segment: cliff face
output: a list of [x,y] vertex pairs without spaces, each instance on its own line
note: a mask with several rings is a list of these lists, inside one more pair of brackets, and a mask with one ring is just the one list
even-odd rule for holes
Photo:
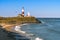
[[11,24],[22,23],[41,23],[39,20],[34,17],[0,17],[0,23],[7,23]]

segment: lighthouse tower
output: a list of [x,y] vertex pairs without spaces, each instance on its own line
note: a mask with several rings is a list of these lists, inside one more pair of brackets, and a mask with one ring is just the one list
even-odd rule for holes
[[22,17],[24,17],[24,6],[22,9]]

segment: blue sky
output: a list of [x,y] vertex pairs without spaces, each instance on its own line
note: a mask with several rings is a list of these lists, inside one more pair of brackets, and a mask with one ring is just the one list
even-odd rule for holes
[[17,16],[17,14],[21,13],[21,10],[23,6],[25,10],[25,16],[28,12],[29,11],[32,16],[46,18],[46,17],[50,17],[54,18],[52,17],[59,18],[60,18],[60,0],[0,0],[0,16]]

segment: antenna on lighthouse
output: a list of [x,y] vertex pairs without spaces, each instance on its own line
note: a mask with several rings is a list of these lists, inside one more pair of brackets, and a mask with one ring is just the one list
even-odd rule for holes
[[22,7],[22,12],[24,12],[24,7]]

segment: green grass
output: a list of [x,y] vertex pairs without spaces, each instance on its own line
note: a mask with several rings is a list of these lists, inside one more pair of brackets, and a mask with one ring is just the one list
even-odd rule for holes
[[21,23],[39,23],[38,19],[37,21],[35,17],[0,17],[0,23],[14,23],[12,24]]

